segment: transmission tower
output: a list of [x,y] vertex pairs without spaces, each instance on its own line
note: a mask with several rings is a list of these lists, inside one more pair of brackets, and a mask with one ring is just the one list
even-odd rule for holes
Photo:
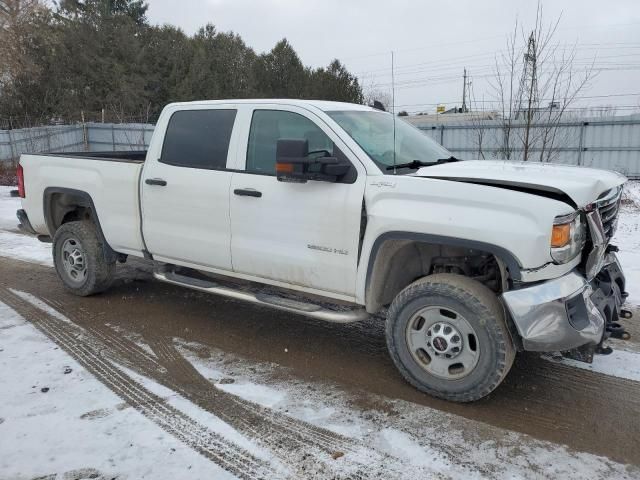
[[521,88],[523,104],[520,109],[526,108],[525,114],[529,115],[538,105],[539,101],[538,96],[537,73],[537,49],[535,33],[533,32],[529,35],[527,51],[524,55],[524,60],[523,73],[521,79]]
[[524,56],[524,62],[523,73],[521,83],[521,93],[524,97],[526,111],[524,112],[526,121],[525,129],[524,148],[524,161],[528,161],[530,146],[530,133],[532,125],[533,113],[537,109],[539,101],[538,95],[537,74],[537,49],[535,32],[532,32],[529,37],[527,51]]

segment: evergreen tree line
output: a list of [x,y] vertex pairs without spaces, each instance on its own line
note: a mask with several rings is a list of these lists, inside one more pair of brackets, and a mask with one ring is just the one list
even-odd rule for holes
[[302,98],[335,100],[362,103],[363,95],[359,81],[336,59],[323,69],[306,67],[289,42],[284,38],[267,53],[258,54],[235,33],[218,31],[213,24],[207,24],[191,37],[175,26],[152,26],[146,16],[148,5],[144,0],[63,0],[53,6],[46,6],[38,0],[0,0],[0,119],[12,118],[19,124],[79,121],[83,113],[90,120],[101,120],[103,109],[107,121],[154,121],[164,105],[170,102],[203,99],[242,98]]

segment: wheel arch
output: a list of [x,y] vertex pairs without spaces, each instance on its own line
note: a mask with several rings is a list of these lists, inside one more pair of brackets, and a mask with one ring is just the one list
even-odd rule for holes
[[43,208],[45,223],[52,239],[57,230],[61,225],[70,221],[83,220],[88,220],[93,222],[95,226],[99,241],[105,246],[104,253],[106,261],[114,261],[118,259],[118,253],[114,251],[108,243],[101,227],[98,213],[92,198],[88,192],[64,187],[48,187],[44,190],[43,199]]
[[377,237],[373,244],[369,255],[365,280],[365,303],[367,311],[374,313],[391,302],[397,293],[417,279],[430,274],[431,261],[434,256],[429,257],[429,252],[444,249],[453,249],[461,252],[468,251],[493,256],[500,267],[501,276],[506,275],[512,280],[517,281],[521,280],[521,264],[516,256],[507,249],[493,244],[472,240],[421,233],[398,231],[385,232]]

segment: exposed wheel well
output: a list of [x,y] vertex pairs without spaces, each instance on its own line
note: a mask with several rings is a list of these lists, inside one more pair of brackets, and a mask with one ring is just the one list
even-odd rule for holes
[[118,259],[122,260],[120,255],[113,250],[108,244],[103,234],[95,207],[93,201],[88,193],[71,189],[57,188],[50,187],[45,190],[44,195],[44,212],[45,220],[49,233],[52,238],[57,230],[62,225],[69,222],[86,220],[94,222],[99,239],[105,246],[105,260],[110,261]]
[[431,274],[440,273],[451,273],[463,275],[475,279],[498,294],[509,288],[509,283],[513,278],[508,267],[510,262],[495,253],[485,249],[425,241],[409,238],[389,238],[379,243],[372,252],[373,257],[369,264],[366,287],[366,309],[371,313],[377,312],[384,306],[389,305],[400,291],[418,279]]
[[90,220],[94,220],[92,207],[84,197],[75,194],[65,193],[51,193],[47,201],[49,207],[47,213],[47,225],[52,236],[54,235],[56,230],[63,224],[71,221]]

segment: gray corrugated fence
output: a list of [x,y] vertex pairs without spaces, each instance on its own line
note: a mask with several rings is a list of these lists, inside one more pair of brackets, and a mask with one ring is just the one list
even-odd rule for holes
[[89,147],[90,151],[111,150],[115,151],[118,150],[145,149],[149,144],[154,129],[154,125],[144,124],[106,124],[96,123],[87,125]]
[[22,153],[50,151],[53,152],[76,150],[82,150],[84,145],[83,138],[83,130],[82,126],[74,125],[70,126],[64,125],[62,126],[56,126],[38,127],[26,129],[0,130],[0,161],[12,160],[19,157]]
[[[625,117],[614,117],[598,119],[580,119],[562,122],[556,132],[555,148],[550,162],[586,166],[618,171],[632,178],[640,178],[640,115]],[[421,119],[419,115],[407,119],[447,148],[457,157],[465,159],[496,159],[503,158],[504,144],[504,132],[500,120],[489,120],[439,123]],[[541,139],[545,130],[545,124],[538,124],[531,130],[531,138],[535,139],[529,155],[530,160],[539,161],[542,150]],[[521,159],[523,153],[521,137],[524,125],[520,123],[515,123],[511,135],[511,144],[516,146],[512,151],[512,159],[517,160]]]
[[89,123],[85,124],[39,127],[24,129],[0,130],[0,161],[10,161],[17,158],[23,153],[79,151],[101,151],[145,149],[149,143],[154,129],[154,125],[144,124],[114,124]]
[[[589,166],[618,171],[632,178],[640,178],[640,115],[625,117],[614,117],[598,119],[574,119],[561,123],[556,133],[555,152],[551,161],[558,163]],[[155,126],[148,124],[114,124],[88,123],[75,125],[40,127],[28,129],[0,130],[0,162],[18,158],[21,153],[51,151],[55,152],[74,151],[131,150],[147,148]],[[407,119],[413,123],[460,158],[502,158],[503,134],[499,120],[468,121],[440,123],[426,117],[414,116]],[[539,159],[541,147],[534,144],[529,157],[534,160]],[[545,125],[536,125],[531,137],[540,138]],[[515,124],[512,141],[516,144],[522,125]],[[512,158],[517,159],[522,156],[522,148],[512,150]]]

